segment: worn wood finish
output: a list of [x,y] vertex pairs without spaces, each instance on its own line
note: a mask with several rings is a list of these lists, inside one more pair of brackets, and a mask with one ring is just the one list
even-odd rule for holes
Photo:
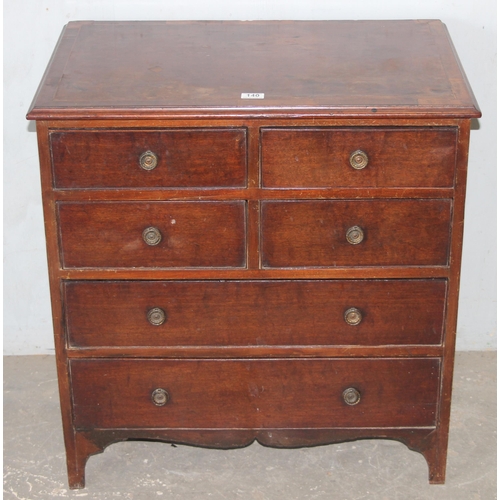
[[[240,282],[188,281],[176,282],[101,282],[73,281],[65,283],[66,330],[70,347],[192,346],[366,345],[440,344],[442,337],[446,288],[446,280],[330,281],[308,281],[250,281]],[[152,325],[147,319],[147,311],[159,306],[165,313],[166,319],[162,325]],[[355,306],[363,316],[358,325],[347,325],[344,316],[346,311]]]
[[250,430],[218,429],[125,429],[95,429],[91,431],[77,431],[76,436],[81,448],[85,449],[87,453],[81,456],[77,468],[71,471],[71,482],[83,488],[85,479],[84,468],[89,456],[102,452],[110,444],[131,439],[146,439],[188,445],[194,445],[222,449],[230,449],[248,446],[255,441],[265,446],[270,446],[278,448],[294,448],[327,444],[332,444],[369,438],[391,439],[402,442],[410,449],[423,454],[429,465],[429,481],[438,485],[441,481],[439,475],[439,464],[434,452],[436,440],[436,431],[428,428],[398,429],[382,428],[337,428],[333,429],[254,429]]
[[[262,170],[262,183],[264,187],[292,188],[342,186],[353,187],[453,187],[457,132],[455,128],[383,128],[379,129],[365,128],[334,129],[330,128],[300,129],[263,129],[261,142]],[[361,169],[354,169],[350,163],[350,155],[359,149],[368,155],[368,165]]]
[[290,127],[299,128],[337,127],[342,128],[352,127],[357,129],[361,127],[386,128],[404,127],[425,128],[431,127],[458,128],[463,124],[464,120],[458,117],[449,117],[445,115],[429,117],[422,116],[390,117],[379,116],[375,114],[351,117],[340,114],[331,114],[327,117],[319,117],[315,115],[307,116],[303,112],[294,117],[288,114],[284,117],[267,116],[255,117],[233,117],[229,112],[224,116],[215,118],[201,110],[197,117],[183,118],[165,112],[161,117],[134,119],[125,117],[115,118],[111,117],[107,118],[52,119],[44,120],[50,130],[58,129],[65,130],[71,129],[105,131],[113,129],[140,129],[149,130],[153,129],[206,128],[247,128],[249,147],[248,154],[252,155],[260,152],[251,148],[252,136],[260,143],[260,128],[286,128]]
[[[266,201],[262,203],[262,258],[264,267],[289,267],[382,266],[427,266],[448,264],[449,239],[449,229],[451,214],[451,202],[447,200],[359,200],[337,201],[300,201],[276,202]],[[354,245],[348,242],[346,234],[350,228],[357,226],[363,230],[364,240]]]
[[82,456],[87,456],[91,453],[88,447],[79,445],[75,432],[72,420],[72,393],[69,369],[69,362],[66,355],[66,348],[62,297],[60,293],[61,286],[57,272],[59,268],[58,249],[58,229],[55,214],[55,202],[53,193],[50,163],[50,151],[48,145],[48,137],[49,129],[47,122],[39,121],[36,124],[40,166],[40,170],[48,265],[55,350],[57,374],[64,443],[66,452],[66,463],[68,474],[68,483],[75,488],[84,488],[84,470],[78,466],[83,461]]
[[[37,124],[56,356],[70,488],[83,488],[86,459],[112,442],[128,439],[151,439],[222,448],[245,446],[255,440],[267,446],[287,447],[317,445],[363,438],[397,439],[426,456],[431,483],[444,483],[450,413],[470,120],[481,115],[444,25],[438,21],[80,22],[66,25],[28,114]],[[156,246],[145,245],[141,232],[150,225],[159,227],[163,240]],[[145,150],[157,151],[158,166],[143,172],[137,160]],[[164,384],[172,399],[163,408],[152,405],[151,392]],[[370,158],[366,169],[353,170],[348,157],[359,148]],[[167,321],[156,327],[147,322],[147,312],[154,307],[164,307]],[[359,387],[361,402],[347,407],[341,393],[349,386]],[[361,225],[365,238],[358,246],[347,243],[346,230]],[[363,320],[356,326],[345,324],[344,313],[350,307],[358,307]],[[265,93],[264,99],[240,99],[243,92]]]
[[[255,360],[247,361],[225,360],[196,361],[162,360],[72,360],[70,364],[73,387],[74,424],[77,429],[157,427],[186,428],[239,428],[408,427],[434,426],[436,422],[437,396],[439,388],[440,359],[416,359],[399,360]],[[151,393],[158,388],[166,389],[170,397],[165,406],[159,407],[151,401]],[[360,402],[352,407],[343,401],[343,392],[350,387],[357,389],[361,395]]]
[[[129,188],[152,187],[244,187],[246,183],[246,130],[198,129],[135,131],[91,131],[79,130],[55,131],[50,134],[55,188]],[[153,152],[157,158],[157,166],[151,170],[145,170],[140,167],[140,156],[148,151]]]
[[433,266],[424,269],[418,266],[412,267],[387,267],[367,266],[368,267],[316,268],[280,268],[250,269],[240,268],[226,269],[218,268],[206,269],[192,268],[130,269],[123,268],[61,269],[56,272],[58,279],[88,279],[92,280],[111,279],[169,280],[190,279],[205,279],[209,280],[220,279],[235,280],[244,279],[378,279],[393,278],[397,279],[428,278],[446,278],[450,276],[450,268],[446,266]]
[[408,344],[398,345],[365,346],[354,344],[356,345],[324,345],[316,346],[312,345],[264,346],[233,346],[229,345],[221,346],[153,346],[143,347],[139,346],[103,347],[68,347],[66,353],[67,357],[72,359],[93,358],[132,358],[179,359],[251,359],[259,357],[266,358],[320,358],[343,357],[350,358],[395,357],[399,358],[418,357],[439,357],[443,355],[445,348],[441,345],[414,345]]
[[386,438],[400,441],[404,443],[410,448],[423,453],[432,445],[436,435],[435,429],[426,427],[420,428],[338,428],[306,429],[170,429],[111,429],[94,429],[90,431],[77,431],[76,435],[82,440],[87,440],[94,450],[91,454],[102,452],[109,444],[130,439],[151,439],[176,443],[193,445],[200,444],[208,448],[234,449],[247,446],[256,441],[263,445],[281,448],[292,448],[337,443],[366,438]]
[[456,192],[454,198],[454,207],[451,234],[452,251],[450,256],[451,270],[449,281],[450,293],[446,315],[446,322],[447,326],[445,338],[442,370],[443,376],[441,391],[441,404],[440,418],[441,424],[438,428],[435,448],[436,460],[440,465],[436,470],[435,482],[444,482],[445,478],[446,455],[448,440],[448,428],[450,420],[452,388],[454,364],[458,310],[459,289],[464,223],[467,167],[470,133],[470,124],[464,120],[460,125],[457,152]]
[[[450,188],[363,188],[355,187],[337,188],[280,189],[268,188],[256,189],[252,188],[248,189],[232,188],[221,189],[217,188],[201,189],[182,188],[162,189],[153,188],[133,190],[133,200],[151,201],[188,200],[221,201],[245,199],[254,202],[265,200],[296,200],[352,198],[422,199],[445,198],[452,198],[454,191]],[[123,189],[79,189],[75,190],[56,190],[53,197],[59,201],[123,201],[130,200],[131,194],[129,190]]]
[[[241,202],[194,202],[108,203],[60,203],[58,207],[63,267],[243,267],[245,263],[245,204]],[[143,231],[149,227],[155,227],[161,232],[161,241],[152,247],[143,240]]]
[[[316,114],[329,117],[333,114],[392,116],[479,116],[479,111],[449,40],[447,31],[440,21],[388,21],[320,21],[284,22],[270,21],[236,22],[205,21],[195,22],[74,22],[67,25],[57,48],[57,55],[50,64],[28,115],[29,119],[72,118],[125,118],[173,116],[188,117],[202,113],[209,116],[279,116]],[[240,100],[241,92],[263,92],[265,100]]]

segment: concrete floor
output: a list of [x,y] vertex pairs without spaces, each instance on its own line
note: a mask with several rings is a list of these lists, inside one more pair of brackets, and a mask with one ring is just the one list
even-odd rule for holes
[[407,500],[421,499],[486,500],[496,499],[496,352],[475,352],[471,353],[457,353],[446,486],[429,486],[427,479],[427,466],[423,457],[398,442],[371,440],[294,450],[269,449],[256,444],[243,449],[224,451],[152,442],[125,442],[112,445],[102,454],[90,457],[86,469],[87,488],[83,490],[69,490],[67,486],[54,357],[48,356],[4,357],[4,499],[30,500],[56,498],[120,499],[148,500],[164,498],[188,500],[194,499],[297,500],[313,499],[354,500],[366,499]]

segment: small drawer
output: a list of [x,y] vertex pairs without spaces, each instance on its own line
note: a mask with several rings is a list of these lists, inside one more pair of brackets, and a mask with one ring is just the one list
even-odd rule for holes
[[206,360],[151,360],[83,359],[69,361],[73,391],[73,408],[74,424],[77,429],[108,428],[179,428],[220,429],[374,427],[435,427],[440,375],[440,360],[436,358],[400,359],[342,359]]
[[73,130],[51,131],[50,136],[50,146],[53,166],[54,186],[61,189],[90,188],[188,188],[246,187],[246,129],[238,129],[190,129],[168,130],[103,130],[95,131]]
[[67,281],[64,285],[65,320],[68,343],[72,348],[114,347],[215,346],[293,346],[360,345],[371,346],[417,344],[421,345],[440,344],[442,339],[447,280],[311,280],[289,281],[169,281],[165,282],[147,281]]
[[373,200],[267,201],[262,202],[262,264],[266,268],[366,266],[427,266],[448,265],[451,212],[451,200],[390,200]]
[[261,132],[262,183],[264,187],[273,188],[384,187],[453,187],[454,177],[457,137],[457,130],[453,128],[317,128],[292,129],[265,128]]
[[58,202],[58,213],[60,228],[61,258],[64,268],[102,268],[106,267],[141,268],[244,267],[246,259],[245,247],[246,206],[244,201],[222,202],[94,202],[90,203]]

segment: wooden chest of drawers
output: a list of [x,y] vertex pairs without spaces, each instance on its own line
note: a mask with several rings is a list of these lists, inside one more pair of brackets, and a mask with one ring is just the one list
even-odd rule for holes
[[291,447],[325,444],[368,437],[400,440],[427,458],[431,483],[444,483],[450,409],[470,119],[481,116],[443,25],[438,21],[358,22],[75,22],[67,24],[27,117],[37,122],[58,374],[70,488],[83,488],[86,459],[112,442],[140,438],[224,448],[239,447],[256,440],[265,445]]

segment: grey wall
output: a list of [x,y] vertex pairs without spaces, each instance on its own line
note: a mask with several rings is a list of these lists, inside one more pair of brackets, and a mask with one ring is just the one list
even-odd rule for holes
[[496,348],[496,102],[496,0],[421,0],[417,2],[403,2],[399,0],[353,0],[349,2],[342,0],[220,0],[216,2],[201,0],[47,0],[43,2],[28,0],[5,0],[4,5],[4,348],[5,354],[26,354],[53,352],[52,330],[39,180],[35,125],[25,120],[25,115],[64,24],[71,20],[231,19],[235,20],[286,19],[441,19],[447,25],[484,116],[475,125],[471,139],[462,280],[457,347],[465,351]]

